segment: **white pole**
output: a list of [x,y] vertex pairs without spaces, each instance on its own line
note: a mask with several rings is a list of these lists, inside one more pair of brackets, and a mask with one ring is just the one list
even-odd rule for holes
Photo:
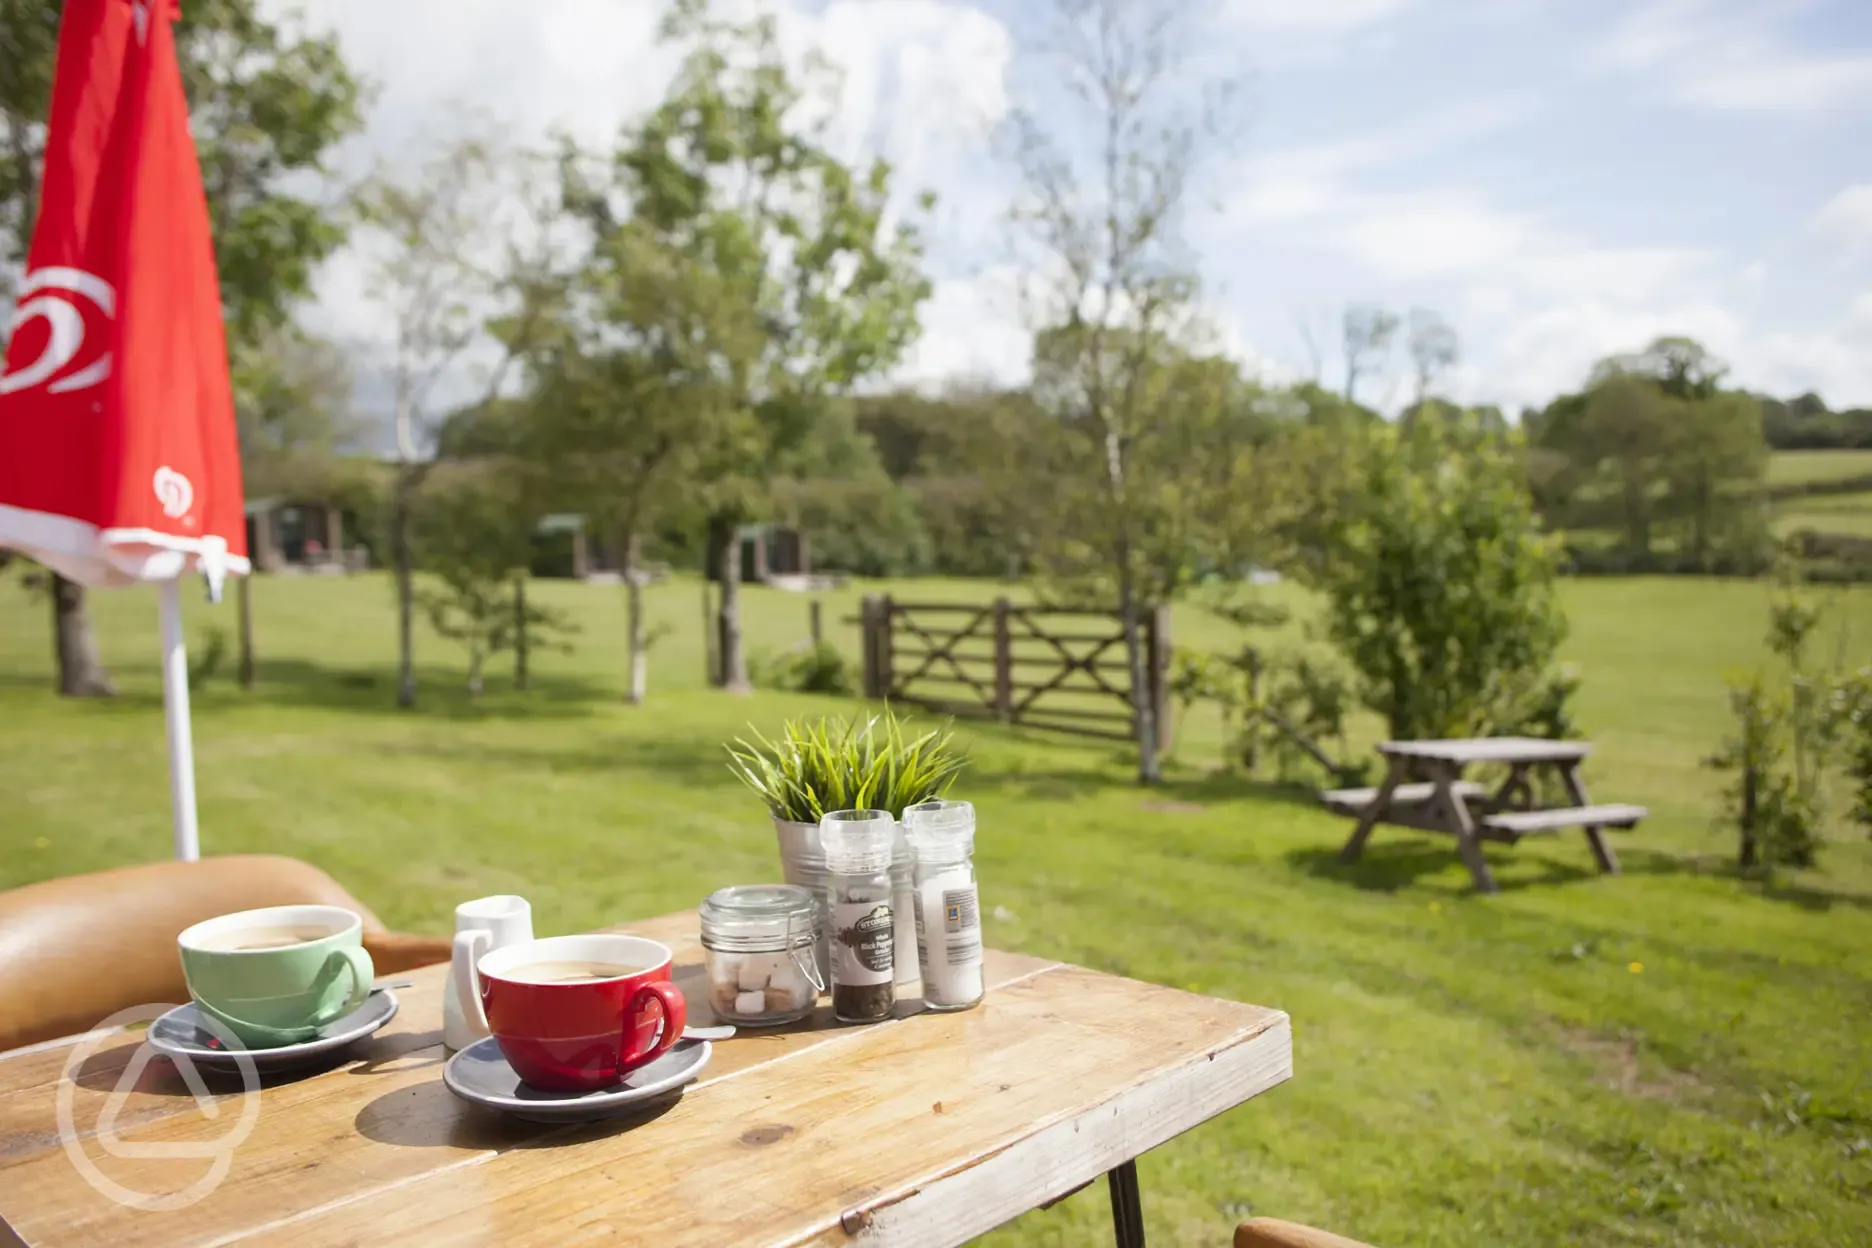
[[180,576],[160,583],[160,606],[164,699],[176,857],[182,861],[196,861],[199,857],[187,663],[180,598]]

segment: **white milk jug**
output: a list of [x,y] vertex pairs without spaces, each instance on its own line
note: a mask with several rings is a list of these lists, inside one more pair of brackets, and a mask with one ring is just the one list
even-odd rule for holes
[[515,895],[496,895],[463,903],[457,907],[451,970],[444,993],[444,1046],[453,1053],[488,1036],[478,1010],[465,1011],[457,984],[473,979],[463,971],[473,967],[484,954],[496,949],[529,942],[533,939],[530,904],[523,898]]

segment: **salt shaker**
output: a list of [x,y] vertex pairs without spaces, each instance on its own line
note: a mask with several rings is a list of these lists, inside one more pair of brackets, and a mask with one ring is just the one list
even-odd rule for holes
[[960,1010],[977,1004],[983,997],[982,945],[977,882],[972,862],[975,822],[972,804],[960,801],[936,800],[907,807],[904,813],[905,830],[916,856],[915,873],[916,899],[915,921],[925,1005],[932,1010]]
[[830,961],[834,1015],[843,1022],[874,1022],[890,1017],[895,1002],[891,862],[897,824],[890,812],[878,810],[849,810],[827,813],[821,822],[820,833],[830,877],[832,946]]

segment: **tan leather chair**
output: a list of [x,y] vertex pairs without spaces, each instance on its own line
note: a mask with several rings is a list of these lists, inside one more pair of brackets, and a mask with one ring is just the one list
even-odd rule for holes
[[200,920],[239,910],[289,904],[329,904],[351,909],[364,919],[364,942],[379,976],[450,959],[451,941],[389,932],[370,910],[325,873],[307,863],[278,855],[214,857],[193,863],[170,861],[44,881],[0,893],[0,1051],[85,1031],[116,1011],[140,1004],[185,1002],[188,998],[175,945],[177,934]]
[[1369,1248],[1369,1246],[1341,1236],[1272,1218],[1254,1218],[1239,1225],[1234,1236],[1234,1248]]

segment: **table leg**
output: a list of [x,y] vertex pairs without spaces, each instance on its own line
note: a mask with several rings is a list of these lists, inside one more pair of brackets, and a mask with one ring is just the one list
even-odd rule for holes
[[1339,855],[1340,862],[1349,863],[1357,860],[1377,821],[1388,808],[1390,801],[1404,774],[1404,763],[1401,758],[1387,758],[1387,772],[1385,778],[1371,802],[1361,813],[1354,831]]
[[[1620,874],[1619,864],[1601,826],[1594,825],[1585,827],[1584,832],[1598,867],[1603,874]],[[1578,775],[1579,763],[1575,761],[1559,764],[1562,782],[1575,805],[1585,807],[1591,804],[1586,789]]]
[[1436,788],[1432,799],[1433,809],[1439,808],[1447,813],[1451,831],[1457,836],[1459,851],[1480,892],[1496,893],[1498,888],[1482,851],[1475,822],[1455,784],[1460,777],[1461,768],[1453,764],[1441,763],[1436,765],[1434,776]]
[[1119,1248],[1145,1248],[1145,1240],[1140,1193],[1135,1161],[1127,1161],[1107,1173],[1112,1207],[1116,1243]]
[[[1488,810],[1493,811],[1504,811],[1514,809],[1531,809],[1533,804],[1532,790],[1528,774],[1528,763],[1511,764],[1511,773],[1488,801]],[[1524,804],[1517,806],[1517,800],[1523,800]]]

